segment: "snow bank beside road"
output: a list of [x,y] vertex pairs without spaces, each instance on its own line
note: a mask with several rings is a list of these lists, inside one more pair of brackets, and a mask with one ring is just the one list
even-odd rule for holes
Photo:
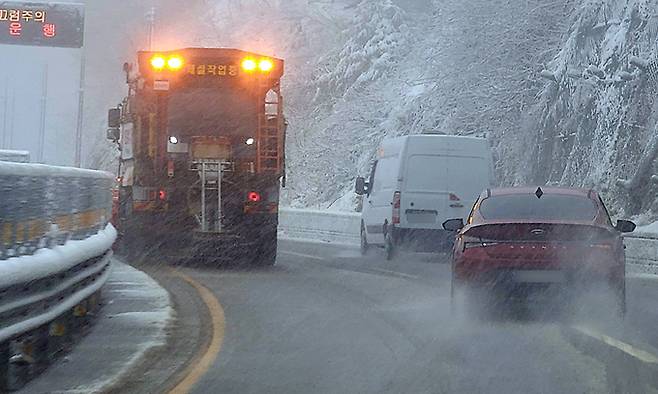
[[112,273],[105,287],[103,299],[104,305],[98,320],[89,334],[80,341],[66,358],[67,362],[54,364],[49,370],[28,385],[22,392],[29,393],[96,393],[106,391],[118,383],[140,363],[148,352],[166,344],[166,330],[173,318],[173,311],[169,294],[154,280],[145,273],[114,259]]

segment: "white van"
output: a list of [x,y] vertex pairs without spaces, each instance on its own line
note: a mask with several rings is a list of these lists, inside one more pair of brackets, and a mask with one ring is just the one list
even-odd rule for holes
[[442,229],[443,221],[454,218],[466,218],[479,194],[493,183],[493,170],[492,155],[487,140],[482,138],[439,135],[411,135],[384,140],[379,148],[369,179],[357,178],[356,193],[363,196],[363,204],[361,226],[361,249],[364,254],[370,245],[385,246],[387,258],[392,258],[395,249],[401,245],[407,245],[416,250],[433,251],[447,249],[452,242],[453,234]]

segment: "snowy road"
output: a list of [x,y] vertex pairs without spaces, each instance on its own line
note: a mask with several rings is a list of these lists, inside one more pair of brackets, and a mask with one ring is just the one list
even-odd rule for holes
[[[220,304],[210,306],[202,294],[198,302],[177,304],[178,313],[202,310],[197,353],[185,374],[194,376],[179,388],[196,393],[377,393],[381,392],[484,393],[561,393],[650,392],[648,371],[636,366],[638,357],[657,354],[650,345],[658,346],[658,337],[654,329],[658,324],[655,302],[658,298],[658,283],[650,279],[629,279],[629,315],[626,323],[612,324],[612,315],[601,314],[599,320],[559,322],[555,319],[509,318],[486,322],[470,318],[453,319],[449,310],[449,269],[445,257],[407,256],[388,263],[376,253],[362,259],[357,251],[287,242],[283,245],[278,264],[274,268],[254,271],[190,269],[181,271],[194,286],[207,289]],[[177,275],[164,268],[155,272],[175,296],[184,288],[179,285],[172,286]],[[573,339],[576,326],[586,327],[588,344]],[[142,380],[141,384],[132,383],[129,391],[141,392],[155,383]]]

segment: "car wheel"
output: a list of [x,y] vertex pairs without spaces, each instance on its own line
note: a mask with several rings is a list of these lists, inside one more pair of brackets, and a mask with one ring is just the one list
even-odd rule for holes
[[367,241],[367,236],[364,223],[362,221],[361,225],[360,238],[360,248],[361,254],[362,256],[366,255],[367,252],[369,248],[369,245]]

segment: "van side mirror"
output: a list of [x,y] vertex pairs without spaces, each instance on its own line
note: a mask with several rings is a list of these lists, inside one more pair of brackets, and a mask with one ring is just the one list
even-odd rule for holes
[[633,232],[636,228],[636,224],[631,221],[627,220],[618,220],[615,229],[620,232],[625,233],[629,233]]
[[121,109],[119,108],[113,108],[108,111],[108,126],[110,129],[119,128],[121,124],[120,122],[121,120]]
[[453,232],[461,230],[464,226],[464,220],[461,218],[457,219],[452,219],[446,220],[443,224],[443,228],[448,231],[453,231]]
[[106,138],[111,141],[114,142],[118,142],[120,138],[120,129],[118,128],[111,128],[107,130],[106,134]]
[[357,177],[356,179],[355,192],[358,195],[365,195],[367,192],[365,178],[361,177]]

